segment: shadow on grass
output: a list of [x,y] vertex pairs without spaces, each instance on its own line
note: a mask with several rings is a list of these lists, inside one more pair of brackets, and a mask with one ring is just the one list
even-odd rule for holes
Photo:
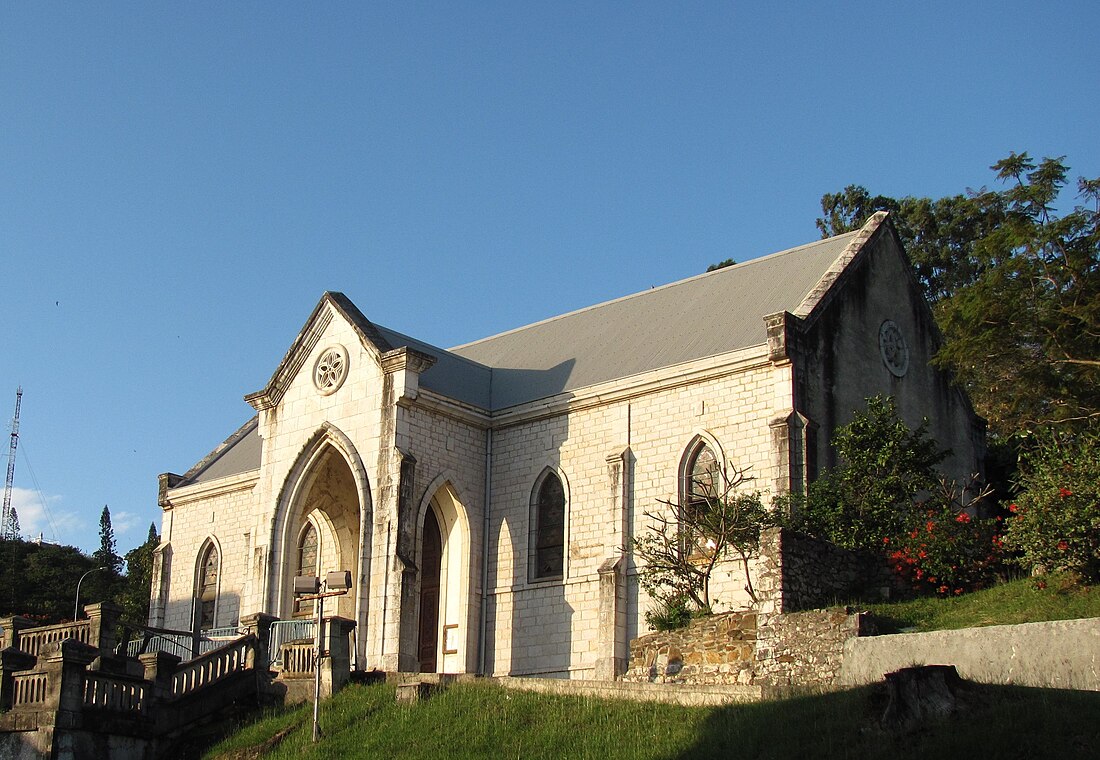
[[813,757],[817,760],[836,758],[882,759],[927,758],[1090,758],[1100,757],[1100,693],[964,683],[958,693],[955,713],[944,718],[927,720],[909,731],[883,726],[882,718],[887,702],[884,684],[825,694],[796,696],[772,702],[716,708],[700,727],[695,744],[670,758],[745,757],[768,759]]

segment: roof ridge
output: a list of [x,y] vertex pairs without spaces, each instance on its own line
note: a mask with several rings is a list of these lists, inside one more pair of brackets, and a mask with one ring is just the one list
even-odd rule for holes
[[856,236],[858,230],[814,241],[778,251],[725,267],[705,272],[649,289],[628,294],[513,328],[472,341],[445,349],[451,353],[519,332],[614,304],[675,287],[706,277],[727,275],[732,271],[752,266],[768,260],[796,253],[804,249],[842,238]]

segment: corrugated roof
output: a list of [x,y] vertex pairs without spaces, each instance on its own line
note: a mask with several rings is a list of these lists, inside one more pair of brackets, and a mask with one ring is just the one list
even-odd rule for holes
[[420,341],[375,323],[374,326],[392,346],[412,348],[435,358],[437,362],[420,376],[420,385],[443,395],[486,409],[490,408],[491,400],[490,395],[491,373],[490,368],[441,348]]
[[[783,311],[795,311],[858,233],[853,232],[791,249],[542,321],[448,350],[442,349],[373,323],[368,338],[390,343],[382,348],[407,346],[437,359],[420,377],[422,387],[487,410],[498,410],[580,388],[694,360],[720,355],[767,342],[763,316]],[[205,482],[260,468],[261,442],[254,417],[185,475],[180,485]],[[344,310],[367,322],[348,300]]]
[[850,233],[795,248],[587,308],[451,349],[453,353],[492,368],[492,410],[500,409],[591,385],[767,342],[763,316],[785,310],[794,311],[857,233]]
[[258,417],[254,416],[213,451],[193,467],[184,475],[180,485],[186,485],[207,482],[257,469],[260,467],[262,442],[258,430]]

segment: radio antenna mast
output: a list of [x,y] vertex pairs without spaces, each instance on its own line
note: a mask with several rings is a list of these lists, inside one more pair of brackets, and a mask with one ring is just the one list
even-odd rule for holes
[[21,398],[23,392],[21,386],[17,388],[15,411],[11,429],[11,434],[4,494],[2,514],[0,525],[0,538],[7,539],[16,537],[9,535],[9,519],[11,508],[11,503],[18,438]]

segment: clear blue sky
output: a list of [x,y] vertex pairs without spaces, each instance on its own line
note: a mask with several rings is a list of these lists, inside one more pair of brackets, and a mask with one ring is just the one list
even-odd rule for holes
[[11,2],[0,10],[0,419],[11,419],[17,384],[25,388],[15,498],[24,531],[94,550],[102,505],[111,507],[121,552],[139,543],[156,520],[156,474],[185,471],[253,414],[241,397],[262,387],[325,289],[343,291],[374,321],[446,347],[693,274],[726,257],[744,260],[815,239],[820,195],[856,182],[879,194],[943,196],[993,182],[988,166],[1012,150],[1067,157],[1074,175],[1100,176],[1097,142],[1100,8],[1096,2],[1036,3],[526,3],[143,2]]

